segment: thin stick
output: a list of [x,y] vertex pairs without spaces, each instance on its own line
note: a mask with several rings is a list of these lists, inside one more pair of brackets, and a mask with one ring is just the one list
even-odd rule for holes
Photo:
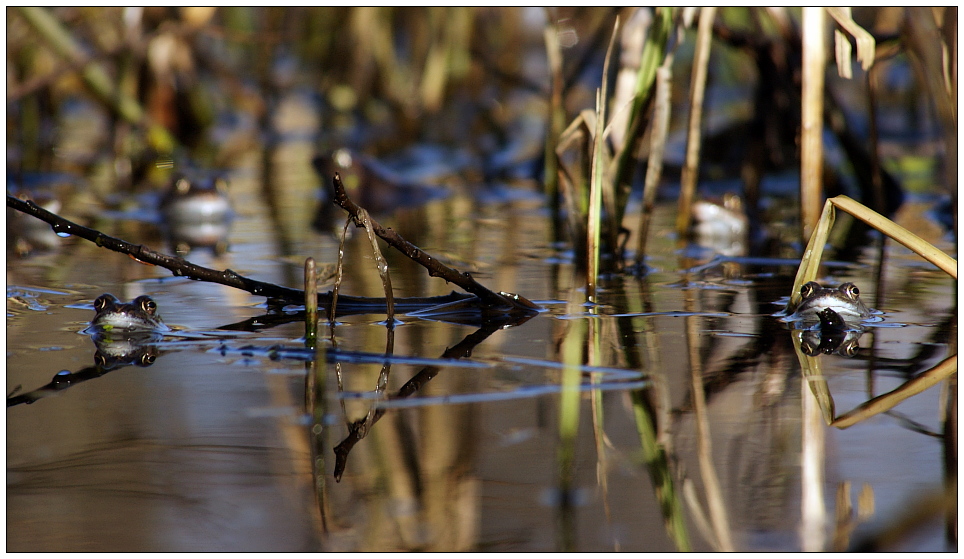
[[834,206],[843,210],[881,232],[893,240],[905,246],[947,273],[953,278],[957,280],[957,261],[944,253],[931,244],[905,228],[858,202],[844,195],[839,195],[829,200]]
[[338,255],[336,266],[335,279],[331,293],[331,302],[328,312],[329,325],[334,326],[336,315],[336,310],[338,298],[343,277],[343,267],[345,251],[345,245],[348,228],[351,222],[351,217],[346,220],[340,240]]
[[[380,238],[398,250],[407,257],[425,268],[431,277],[439,277],[478,297],[482,304],[482,310],[494,313],[526,314],[530,315],[540,310],[538,306],[522,296],[503,292],[495,293],[476,281],[468,272],[462,273],[443,264],[403,238],[394,229],[382,227],[375,219],[370,219],[372,230]],[[364,223],[359,216],[361,208],[354,203],[347,194],[339,174],[333,176],[334,202],[348,212],[357,227],[363,227]]]
[[[304,291],[248,278],[230,270],[216,270],[197,265],[178,257],[162,254],[142,245],[136,245],[73,222],[42,208],[32,201],[24,201],[8,194],[7,206],[37,218],[51,225],[53,230],[59,234],[75,236],[90,241],[103,248],[131,256],[135,260],[144,264],[157,266],[169,270],[175,276],[218,284],[242,290],[254,295],[298,304],[304,302]],[[395,307],[404,307],[404,313],[436,305],[474,300],[473,296],[454,292],[447,296],[398,298]],[[383,299],[369,297],[341,296],[350,310],[344,312],[375,312],[386,304]],[[318,294],[319,306],[329,306],[331,302],[331,293]]]
[[387,323],[390,330],[394,326],[394,301],[392,285],[388,265],[378,246],[370,217],[366,210],[362,208],[359,212],[359,216],[365,227],[373,252],[379,274],[382,280],[385,293],[387,314]]
[[312,348],[316,347],[317,335],[317,309],[318,305],[317,292],[317,273],[315,260],[310,257],[305,260],[304,276],[305,296],[305,307],[306,311],[305,318],[306,329],[305,342],[307,347]]

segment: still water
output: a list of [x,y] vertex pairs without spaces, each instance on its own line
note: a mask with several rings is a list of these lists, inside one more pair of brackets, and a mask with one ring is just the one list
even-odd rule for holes
[[[956,385],[944,381],[846,429],[827,426],[815,394],[831,394],[836,418],[920,375],[956,352],[956,282],[902,249],[889,246],[882,275],[873,246],[861,251],[858,261],[826,266],[824,284],[857,283],[867,304],[886,313],[862,335],[856,357],[820,355],[820,378],[804,375],[787,327],[772,316],[790,290],[795,261],[714,261],[711,253],[679,253],[672,235],[673,205],[659,208],[647,275],[605,281],[598,306],[586,307],[583,284],[568,255],[551,243],[550,222],[540,200],[524,188],[495,199],[468,191],[381,219],[411,241],[496,290],[520,293],[547,309],[519,326],[492,329],[402,315],[390,347],[384,314],[342,316],[333,331],[322,320],[319,355],[304,350],[304,323],[296,320],[246,329],[238,324],[268,314],[264,299],[225,287],[186,280],[71,237],[56,252],[7,262],[7,398],[48,386],[59,371],[80,372],[94,365],[95,344],[81,332],[93,316],[92,301],[106,291],[126,301],[144,293],[154,298],[172,333],[153,343],[156,353],[150,366],[125,366],[44,392],[32,404],[18,403],[7,410],[7,550],[12,551],[374,551],[378,550],[577,551],[768,550],[843,549],[883,533],[899,535],[887,549],[929,551],[956,549],[945,532],[958,521],[937,509],[956,470]],[[230,177],[237,214],[225,254],[194,250],[189,261],[299,288],[304,257],[334,263],[338,248],[336,237],[310,230],[316,183],[308,169],[287,167],[305,187],[286,191],[280,232],[258,200],[257,174],[240,168]],[[347,244],[345,294],[384,296],[365,235],[358,230]],[[444,295],[452,289],[387,250],[396,296]],[[97,222],[109,234],[166,250],[154,227],[128,218]],[[567,383],[578,386],[576,435],[562,436]],[[950,253],[952,246],[933,233],[930,239]],[[584,358],[586,336],[600,340]]]

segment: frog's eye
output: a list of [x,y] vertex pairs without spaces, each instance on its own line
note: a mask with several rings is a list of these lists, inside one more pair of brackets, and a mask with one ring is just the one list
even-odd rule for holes
[[812,356],[817,356],[819,353],[819,347],[805,340],[801,342],[801,349],[805,355]]
[[145,367],[152,365],[155,361],[157,357],[156,353],[151,352],[147,352],[140,356],[137,364],[140,366]]
[[843,285],[842,287],[845,293],[850,297],[854,299],[858,299],[860,292],[856,285],[848,282]]
[[108,307],[108,306],[113,303],[117,301],[112,295],[108,294],[103,294],[95,299],[94,304],[94,308],[96,312],[101,312]]
[[854,343],[848,344],[842,349],[842,355],[848,357],[852,357],[856,355],[859,349],[859,345],[855,342]]
[[813,295],[819,286],[816,282],[808,282],[801,287],[801,294],[802,298],[806,299]]
[[151,315],[154,315],[157,309],[157,305],[155,301],[149,297],[143,296],[140,301],[140,308],[145,312]]

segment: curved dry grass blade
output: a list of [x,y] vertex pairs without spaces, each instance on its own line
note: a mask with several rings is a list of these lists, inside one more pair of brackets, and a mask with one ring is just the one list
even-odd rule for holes
[[803,255],[792,288],[789,308],[795,308],[801,299],[800,289],[803,284],[816,278],[821,261],[824,248],[835,220],[834,206],[829,200],[825,202],[823,210]]
[[850,214],[905,246],[947,273],[957,280],[957,261],[944,253],[923,239],[908,230],[860,203],[846,196],[841,195],[830,199],[828,202]]
[[[866,71],[873,65],[875,58],[876,46],[876,42],[873,36],[859,25],[852,18],[850,7],[826,7],[825,10],[834,20],[854,38],[857,45],[857,59],[861,62],[862,68]],[[849,69],[850,60],[848,56],[846,63]],[[838,58],[838,65],[842,62]]]
[[953,374],[957,372],[957,354],[949,357],[934,367],[890,392],[874,398],[866,402],[855,409],[835,419],[830,425],[842,429],[849,427],[874,415],[887,411],[906,399],[919,393],[933,386]]

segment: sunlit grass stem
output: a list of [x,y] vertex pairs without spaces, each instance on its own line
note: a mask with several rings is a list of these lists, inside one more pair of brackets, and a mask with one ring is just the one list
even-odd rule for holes
[[672,100],[671,96],[672,74],[671,68],[673,56],[668,54],[662,67],[657,71],[656,84],[656,94],[650,152],[643,192],[643,197],[638,234],[638,241],[635,262],[637,273],[643,270],[650,225],[655,207],[657,191],[662,172],[662,167],[670,118]]
[[644,118],[644,110],[650,98],[654,84],[657,70],[664,60],[670,35],[673,27],[673,7],[656,7],[654,19],[648,31],[643,47],[634,95],[627,121],[627,127],[622,148],[614,157],[612,180],[616,190],[615,207],[615,216],[610,216],[617,228],[621,223],[630,191],[635,148],[648,120]]
[[596,115],[592,162],[591,166],[590,197],[587,232],[587,299],[592,302],[596,302],[596,290],[599,276],[600,248],[602,221],[602,201],[604,189],[612,190],[612,183],[606,183],[609,160],[604,134],[607,111],[606,106],[608,99],[608,79],[609,67],[614,44],[619,31],[619,19],[617,18],[604,62],[602,84],[596,95]]
[[803,58],[802,85],[801,131],[800,215],[803,239],[809,238],[817,223],[823,191],[822,184],[823,154],[823,118],[824,76],[826,61],[825,7],[804,7],[802,27]]
[[711,7],[703,7],[700,13],[690,88],[690,109],[685,160],[681,175],[681,187],[676,224],[677,238],[682,242],[686,237],[691,218],[692,205],[698,180],[703,106],[704,104],[708,64],[712,37],[712,27],[717,9]]

